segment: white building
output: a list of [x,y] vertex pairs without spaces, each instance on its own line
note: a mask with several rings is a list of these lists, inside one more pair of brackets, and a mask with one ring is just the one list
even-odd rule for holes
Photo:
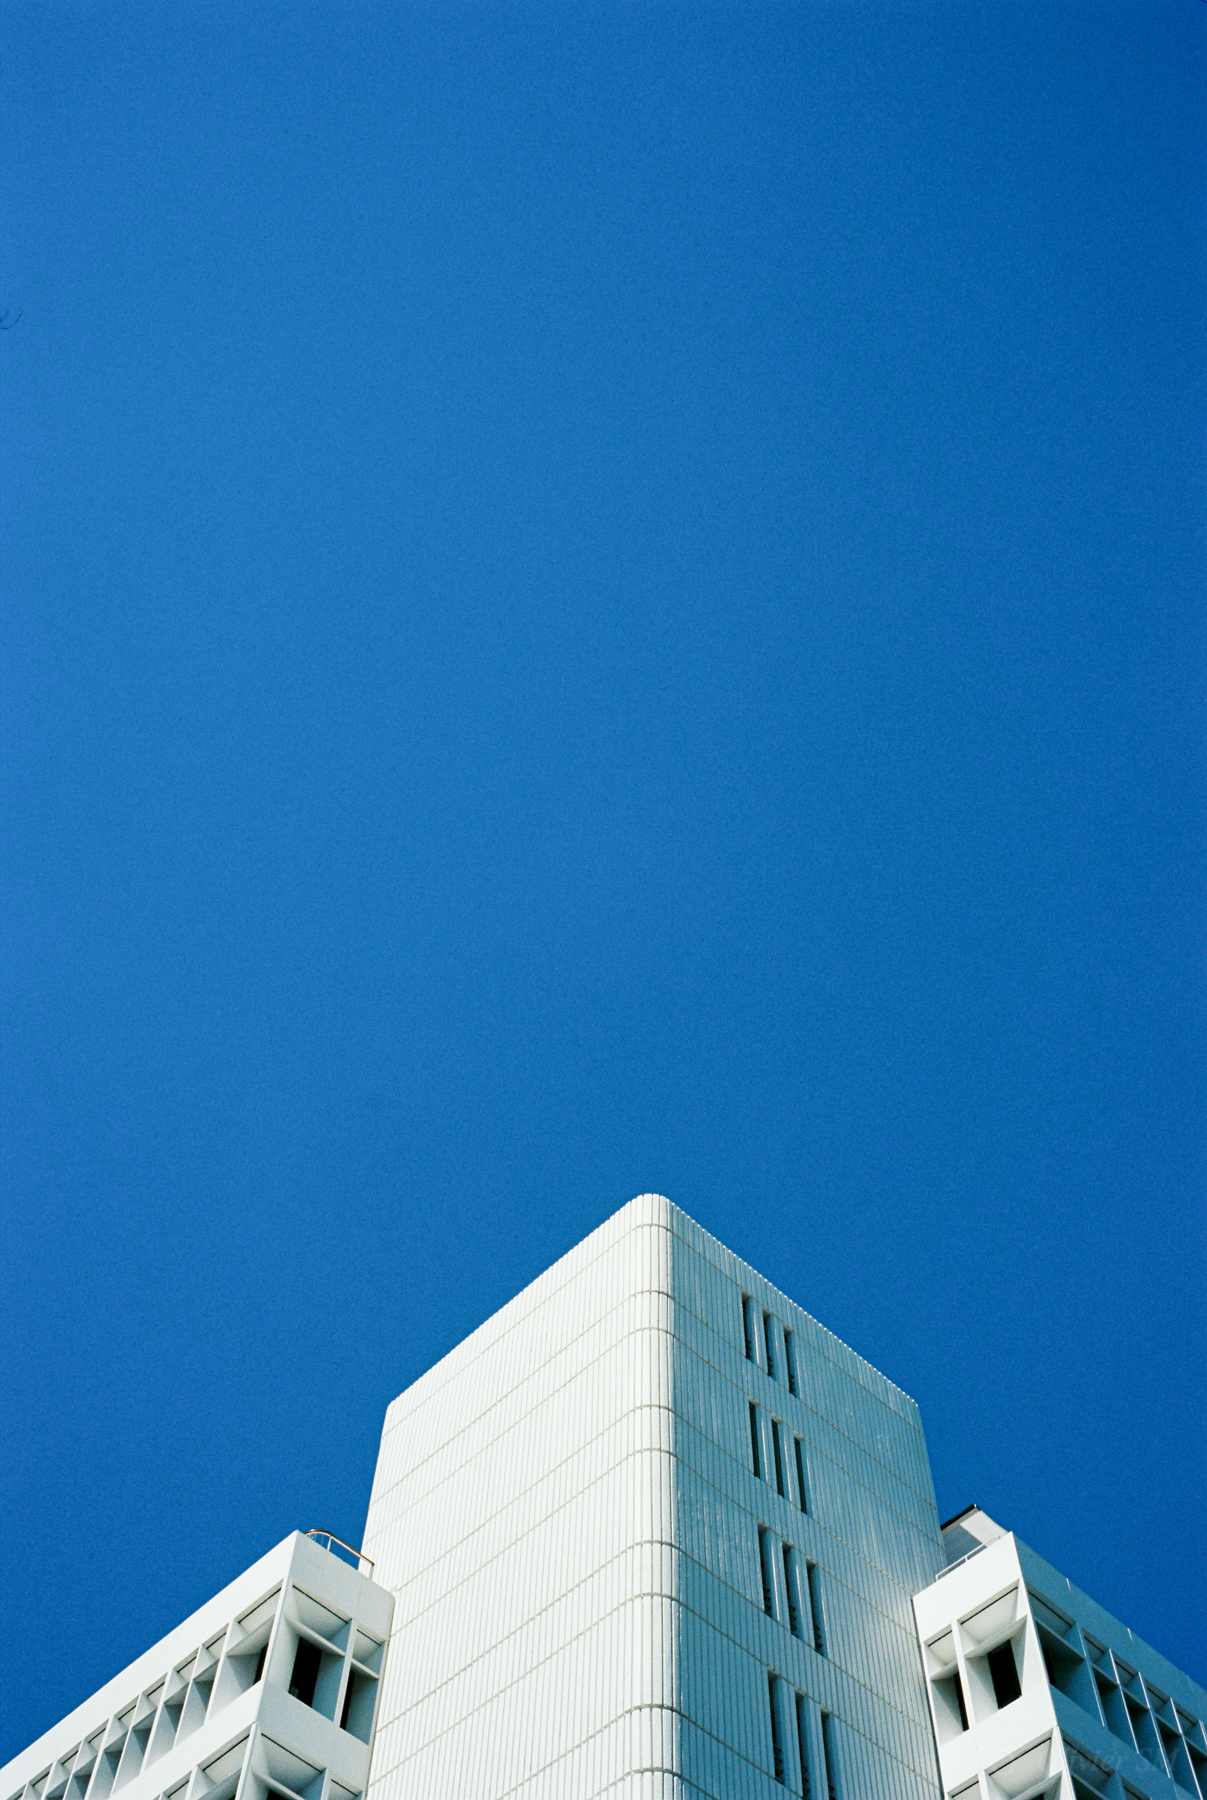
[[913,1600],[929,1685],[944,1791],[953,1800],[1199,1800],[1207,1795],[1207,1693],[975,1506],[948,1523],[944,1532],[951,1567]]
[[359,1800],[365,1791],[393,1604],[389,1594],[337,1554],[326,1534],[294,1534],[266,1555],[6,1766],[0,1778],[3,1800],[223,1800]]
[[976,1507],[940,1528],[916,1404],[668,1202],[650,1194],[632,1201],[426,1373],[388,1408],[362,1553],[315,1533],[287,1539],[0,1773],[0,1800],[777,1800],[786,1793],[820,1800],[1207,1800],[1207,1695]]
[[935,1800],[935,1755],[911,1599],[938,1574],[945,1556],[916,1404],[661,1196],[643,1196],[627,1205],[431,1369],[389,1407],[366,1526],[366,1548],[396,1604],[369,1800],[584,1800],[595,1795],[776,1800],[788,1790],[844,1800]]

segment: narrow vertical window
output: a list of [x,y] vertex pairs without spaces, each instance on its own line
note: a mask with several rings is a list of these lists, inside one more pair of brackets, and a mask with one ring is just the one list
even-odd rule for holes
[[803,1442],[799,1437],[794,1437],[794,1452],[795,1468],[798,1486],[799,1508],[804,1513],[809,1513],[808,1498],[808,1490],[805,1469],[805,1456]]
[[825,1635],[820,1590],[819,1573],[816,1563],[807,1563],[807,1580],[810,1608],[812,1617],[814,1648],[819,1655],[826,1656]]
[[797,1692],[795,1696],[795,1705],[796,1725],[802,1785],[803,1800],[811,1800],[812,1788],[808,1736],[807,1701],[805,1696]]
[[759,1559],[762,1594],[764,1609],[769,1616],[774,1616],[773,1585],[771,1562],[772,1553],[769,1532],[760,1527],[758,1537]]
[[832,1715],[824,1711],[821,1716],[822,1722],[822,1744],[824,1768],[824,1777],[827,1800],[839,1800],[837,1761],[834,1738],[834,1727]]
[[753,1469],[755,1476],[761,1478],[762,1472],[760,1453],[757,1408],[754,1402],[750,1402],[749,1411],[752,1458]]
[[781,1734],[779,1717],[776,1701],[776,1677],[771,1673],[768,1678],[768,1689],[774,1773],[776,1781],[783,1785],[785,1781],[785,1770],[784,1749]]
[[774,1457],[774,1463],[775,1483],[777,1491],[783,1497],[785,1493],[784,1470],[779,1421],[772,1419],[772,1438]]
[[259,1651],[255,1668],[252,1685],[258,1684],[263,1676],[267,1651],[267,1642]]
[[794,1636],[802,1638],[801,1612],[799,1599],[797,1558],[794,1549],[785,1543],[782,1548],[782,1555],[788,1611],[789,1628]]
[[750,1296],[742,1295],[742,1314],[744,1345],[745,1355],[748,1360],[755,1361],[751,1313],[752,1305]]
[[774,1350],[774,1322],[770,1313],[765,1311],[763,1315],[763,1330],[768,1372],[774,1379],[778,1379],[777,1361]]
[[795,1396],[799,1395],[799,1388],[796,1364],[796,1341],[795,1334],[786,1327],[784,1336],[785,1350],[786,1379],[790,1393]]

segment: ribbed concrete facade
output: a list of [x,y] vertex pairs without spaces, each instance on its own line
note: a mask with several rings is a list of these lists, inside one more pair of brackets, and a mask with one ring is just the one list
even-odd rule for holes
[[364,1545],[396,1603],[370,1783],[370,1800],[586,1800],[595,1795],[777,1800],[788,1790],[847,1800],[935,1800],[940,1788],[910,1596],[937,1576],[944,1559],[925,1445],[915,1403],[663,1198],[643,1195],[618,1213],[435,1366],[388,1408]]

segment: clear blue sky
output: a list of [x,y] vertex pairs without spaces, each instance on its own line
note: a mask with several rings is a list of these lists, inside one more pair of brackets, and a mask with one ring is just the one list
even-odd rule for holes
[[4,306],[24,317],[1,338],[3,623],[4,1658],[2,1755],[15,1751],[294,1526],[361,1531],[384,1405],[433,1360],[634,1192],[664,1191],[920,1400],[944,1513],[976,1499],[1200,1680],[1207,1676],[1204,1564],[1204,168],[1207,4],[972,4],[140,5],[6,1],[0,12]]

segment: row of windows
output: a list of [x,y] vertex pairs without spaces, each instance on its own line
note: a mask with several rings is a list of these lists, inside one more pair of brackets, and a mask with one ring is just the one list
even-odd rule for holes
[[797,1363],[797,1341],[794,1333],[779,1323],[769,1311],[763,1310],[761,1316],[751,1296],[742,1294],[742,1311],[744,1350],[746,1358],[763,1366],[773,1379],[783,1382],[795,1397],[800,1391]]
[[802,1557],[795,1547],[779,1540],[767,1529],[760,1526],[758,1535],[760,1572],[765,1613],[783,1623],[799,1640],[811,1642],[818,1655],[826,1655],[825,1625],[821,1596],[821,1577],[816,1564]]
[[773,1768],[776,1781],[787,1787],[789,1779],[783,1715],[787,1713],[794,1727],[800,1786],[798,1790],[806,1800],[813,1800],[814,1795],[825,1796],[825,1800],[841,1800],[833,1717],[823,1709],[820,1714],[821,1730],[818,1750],[820,1766],[816,1766],[808,1723],[809,1699],[799,1691],[791,1690],[786,1682],[772,1671],[768,1673],[768,1692]]
[[[759,1406],[753,1401],[749,1401],[749,1417],[753,1473],[757,1478],[769,1480],[779,1495],[795,1502],[801,1512],[809,1514],[807,1470],[807,1461],[804,1443],[800,1437],[790,1433],[780,1420],[769,1416],[771,1454],[769,1460],[764,1454]],[[789,1492],[789,1466],[795,1478],[795,1494]],[[785,1440],[790,1435],[792,1440],[791,1457],[789,1464]]]

